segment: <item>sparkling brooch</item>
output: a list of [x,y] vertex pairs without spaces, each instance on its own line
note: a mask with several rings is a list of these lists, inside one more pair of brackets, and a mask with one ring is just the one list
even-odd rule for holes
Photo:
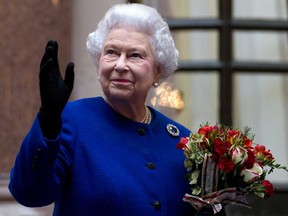
[[174,137],[178,137],[180,133],[179,130],[175,125],[171,124],[167,124],[166,129],[169,134]]

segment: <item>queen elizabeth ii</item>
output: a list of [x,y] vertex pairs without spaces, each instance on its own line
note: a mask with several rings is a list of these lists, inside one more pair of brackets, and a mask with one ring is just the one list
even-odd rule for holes
[[87,38],[87,49],[96,66],[98,79],[103,91],[103,95],[68,102],[73,87],[74,75],[74,63],[67,64],[64,80],[60,74],[58,60],[58,45],[56,41],[48,41],[40,66],[40,84],[41,106],[30,130],[23,141],[11,172],[9,188],[16,200],[23,205],[30,207],[39,207],[54,203],[54,216],[91,215],[138,215],[167,215],[171,216],[194,215],[194,209],[188,204],[182,201],[182,196],[190,189],[184,177],[185,169],[183,165],[184,155],[175,148],[181,137],[189,135],[190,131],[183,126],[145,104],[149,89],[157,86],[159,82],[174,72],[177,67],[178,53],[167,24],[155,9],[141,4],[118,4],[109,9],[96,28]]

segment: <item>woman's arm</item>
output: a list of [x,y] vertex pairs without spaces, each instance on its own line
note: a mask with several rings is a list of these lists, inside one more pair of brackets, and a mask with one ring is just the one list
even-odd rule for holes
[[70,174],[72,159],[73,143],[75,143],[75,130],[71,121],[69,123],[70,117],[68,110],[63,116],[62,130],[54,140],[49,140],[43,136],[39,123],[38,118],[36,118],[30,130],[23,141],[10,174],[10,180],[9,189],[14,198],[21,204],[30,207],[37,207],[51,204],[57,197],[61,191],[61,185],[65,184]]

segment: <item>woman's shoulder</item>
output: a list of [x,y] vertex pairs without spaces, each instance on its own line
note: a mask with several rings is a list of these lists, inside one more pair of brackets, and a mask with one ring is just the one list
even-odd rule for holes
[[67,105],[72,106],[77,106],[82,105],[82,106],[84,105],[85,106],[97,104],[104,102],[104,101],[103,97],[99,96],[95,97],[80,98],[72,101],[69,101]]
[[189,135],[190,131],[187,127],[180,123],[176,121],[164,114],[157,110],[152,107],[149,107],[153,114],[155,119],[157,122],[161,122],[161,124],[166,124],[164,125],[175,127]]
[[64,110],[63,114],[66,115],[72,115],[76,116],[91,115],[91,113],[95,113],[92,115],[94,115],[99,112],[95,112],[95,110],[99,110],[98,111],[105,109],[105,102],[103,98],[99,96],[99,97],[82,98],[68,102]]
[[98,96],[96,97],[82,98],[71,101],[68,102],[65,108],[66,109],[74,110],[83,109],[92,109],[98,106],[101,106],[102,102],[104,105],[104,99],[102,97]]

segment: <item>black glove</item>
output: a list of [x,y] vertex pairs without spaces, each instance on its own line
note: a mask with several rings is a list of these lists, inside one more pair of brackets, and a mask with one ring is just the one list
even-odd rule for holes
[[53,139],[56,138],[61,128],[61,115],[64,108],[71,94],[73,88],[74,78],[74,65],[71,61],[68,65],[67,64],[64,81],[60,72],[58,60],[58,43],[55,41],[49,40],[46,46],[45,51],[40,64],[39,84],[40,88],[41,104],[40,110],[38,113],[38,117],[41,129],[43,136],[49,139]]

